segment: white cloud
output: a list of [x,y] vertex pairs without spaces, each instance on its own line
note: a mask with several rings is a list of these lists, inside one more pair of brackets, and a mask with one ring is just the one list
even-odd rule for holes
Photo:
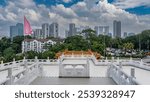
[[1,21],[5,21],[6,20],[2,14],[0,14],[0,19]]
[[25,9],[24,13],[26,17],[27,16],[31,21],[33,21],[37,22],[41,20],[40,18],[41,18],[40,12],[39,14],[37,11],[36,11],[32,9]]
[[67,3],[71,2],[71,0],[63,0],[63,2]]
[[[1,28],[3,28],[0,32],[1,33],[5,32],[9,34],[9,26],[12,25],[16,24],[18,22],[22,22],[23,24],[23,16],[25,15],[30,22],[33,28],[41,27],[42,22],[43,23],[47,23],[58,22],[60,26],[60,36],[64,36],[65,30],[67,30],[69,25],[67,24],[72,23],[74,23],[79,26],[89,26],[93,27],[97,25],[106,25],[110,26],[110,29],[112,33],[112,30],[113,20],[121,20],[122,24],[122,32],[136,32],[134,33],[140,32],[145,29],[146,29],[150,28],[150,15],[139,16],[132,14],[129,13],[124,10],[117,7],[113,5],[108,3],[106,0],[102,2],[98,0],[84,0],[83,2],[79,2],[69,8],[67,8],[60,4],[55,6],[49,7],[44,6],[46,5],[36,5],[33,0],[26,0],[28,1],[22,0],[16,0],[12,3],[13,0],[8,1],[8,5],[4,7],[0,7],[0,22]],[[22,6],[23,2],[26,5]],[[96,2],[99,1],[97,5]]]
[[141,6],[146,6],[150,7],[150,1],[148,0],[115,0],[115,2],[113,4],[118,7],[123,9],[132,8],[138,7]]
[[[148,25],[146,24],[150,24],[150,14],[146,15],[138,16],[139,21],[142,23],[148,26],[150,25]],[[149,27],[149,28],[150,28],[150,27]]]
[[75,12],[70,8],[65,8],[64,5],[60,4],[56,6],[54,6],[52,7],[53,11],[54,12],[61,15],[66,18],[72,18],[77,16]]
[[11,21],[15,21],[15,20],[17,17],[17,15],[11,12],[8,12],[6,16],[7,20]]
[[34,0],[10,0],[8,1],[12,2],[17,6],[21,7],[22,8],[27,7],[25,8],[30,7],[31,7],[35,5],[36,4],[32,1]]

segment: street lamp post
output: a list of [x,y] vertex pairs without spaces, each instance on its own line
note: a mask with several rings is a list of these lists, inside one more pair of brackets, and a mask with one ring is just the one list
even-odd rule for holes
[[104,59],[106,56],[106,46],[105,39],[106,41],[105,37],[105,33],[103,33],[104,37]]
[[140,33],[139,36],[139,50],[140,56],[142,59],[141,48],[141,42]]
[[140,37],[140,33],[139,35],[139,51],[141,51],[141,44]]

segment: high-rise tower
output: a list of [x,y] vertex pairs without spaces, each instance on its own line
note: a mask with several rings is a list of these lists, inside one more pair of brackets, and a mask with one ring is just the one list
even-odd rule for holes
[[121,21],[118,21],[114,20],[113,23],[113,35],[114,37],[118,37],[121,38]]

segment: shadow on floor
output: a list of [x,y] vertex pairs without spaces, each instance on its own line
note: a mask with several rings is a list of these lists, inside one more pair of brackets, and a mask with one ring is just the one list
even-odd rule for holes
[[51,77],[39,77],[35,79],[30,85],[116,85],[116,84],[111,78],[105,77],[98,77],[94,78],[96,77],[90,78],[65,78]]

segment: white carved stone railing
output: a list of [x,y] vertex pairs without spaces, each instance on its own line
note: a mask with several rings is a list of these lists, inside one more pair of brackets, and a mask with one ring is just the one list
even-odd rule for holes
[[57,59],[52,59],[46,58],[48,59],[38,59],[39,63],[41,63],[45,65],[58,65],[59,64],[59,60]]
[[119,67],[114,64],[111,64],[108,69],[107,72],[108,77],[110,77],[117,83],[115,84],[122,85],[139,85],[139,82],[137,82],[134,76],[134,73],[130,73],[133,75],[131,76],[127,75],[126,73],[122,71],[122,68],[119,68],[122,66]]
[[[81,57],[77,56],[73,57],[75,56],[71,57],[65,56],[61,56],[59,60],[59,77],[87,77],[85,78],[89,77],[89,59],[85,57]],[[72,63],[63,63],[64,60],[71,60],[69,61],[73,60],[71,61],[75,60],[79,60],[77,59],[82,60],[84,60],[82,64],[82,62]]]
[[[5,63],[1,62],[0,67],[0,73],[5,71],[8,73],[7,77],[6,77],[1,80],[0,79],[0,84],[4,85],[17,84],[28,84],[32,81],[38,76],[42,75],[43,71],[42,69],[43,65],[59,65],[61,61],[68,58],[71,59],[71,58],[74,59],[74,58],[79,59],[88,59],[92,60],[94,64],[98,66],[101,65],[109,66],[108,72],[108,76],[112,77],[115,82],[119,84],[139,84],[133,77],[129,76],[125,73],[118,67],[120,62],[123,64],[121,65],[129,66],[127,65],[137,67],[145,70],[150,71],[150,66],[148,63],[144,63],[141,59],[141,61],[137,61],[130,59],[122,59],[116,58],[118,59],[111,58],[113,59],[109,60],[107,58],[104,60],[97,60],[94,55],[86,56],[83,55],[79,56],[66,56],[64,55],[59,58],[61,59],[48,59],[50,58],[44,59],[37,59],[37,57],[34,59],[25,59],[17,61],[13,60],[13,62]],[[14,74],[13,75],[13,70],[16,69],[21,71],[18,72]],[[22,67],[25,69],[20,69],[20,67]],[[80,73],[80,71],[78,68],[77,71],[78,69]]]
[[7,77],[0,80],[0,85],[5,85],[9,84],[11,79],[11,75],[9,74],[12,74],[12,70],[9,68],[2,68],[4,69],[0,69],[0,73],[3,73],[1,72],[7,71],[8,75]]
[[[34,63],[31,65],[31,59],[28,63],[28,60],[24,59],[25,60],[16,61],[12,61],[14,62],[4,64],[3,68],[0,69],[0,73],[2,73],[4,71],[8,73],[7,76],[0,80],[0,85],[15,85],[13,84],[21,85],[19,84],[23,85],[27,85],[30,84],[33,80],[39,76],[42,76],[43,70],[43,65],[41,62],[40,64],[37,58],[35,60],[34,58]],[[20,71],[18,71],[14,73],[13,72],[15,67],[18,67],[18,69]],[[23,66],[21,70],[19,67],[22,66]],[[30,64],[28,64],[29,62]],[[17,65],[21,65],[19,66]]]
[[39,76],[42,76],[42,70],[43,72],[42,65],[43,64],[38,64],[36,63],[30,66],[30,67],[25,69],[25,70],[22,71],[13,76],[14,78],[15,79],[17,80],[15,81],[14,79],[14,83],[12,84],[23,85],[28,85],[29,84]]

